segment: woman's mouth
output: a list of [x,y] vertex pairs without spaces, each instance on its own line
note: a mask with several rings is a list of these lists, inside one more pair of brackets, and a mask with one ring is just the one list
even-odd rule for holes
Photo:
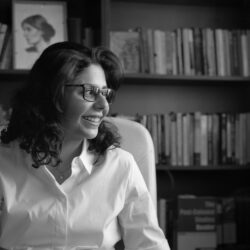
[[97,116],[84,116],[82,117],[84,120],[88,120],[87,121],[95,124],[99,124],[101,121],[101,117]]

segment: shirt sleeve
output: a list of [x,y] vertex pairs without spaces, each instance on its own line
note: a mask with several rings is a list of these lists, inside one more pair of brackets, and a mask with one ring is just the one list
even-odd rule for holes
[[158,224],[158,222],[155,208],[152,200],[140,171],[136,163],[132,157],[130,162],[129,160],[130,167],[130,171],[127,184],[126,193],[125,204],[123,209],[118,217],[121,228],[122,237],[125,245],[125,250],[170,250],[168,242]]

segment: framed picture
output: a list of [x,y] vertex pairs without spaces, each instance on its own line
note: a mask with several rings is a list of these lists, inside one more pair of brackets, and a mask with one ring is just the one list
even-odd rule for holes
[[14,69],[30,69],[36,60],[45,48],[54,43],[67,40],[67,9],[66,2],[56,1],[41,1],[19,0],[13,0],[12,10],[13,16],[13,63]]

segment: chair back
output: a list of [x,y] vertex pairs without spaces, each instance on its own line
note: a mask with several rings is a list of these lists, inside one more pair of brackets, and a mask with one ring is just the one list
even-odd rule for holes
[[152,138],[148,130],[141,124],[137,122],[130,120],[122,118],[116,117],[108,117],[107,120],[116,126],[121,136],[121,148],[129,152],[133,155],[135,160],[138,165],[152,198],[154,205],[157,210],[157,198],[156,177],[155,156],[154,147],[153,143]]

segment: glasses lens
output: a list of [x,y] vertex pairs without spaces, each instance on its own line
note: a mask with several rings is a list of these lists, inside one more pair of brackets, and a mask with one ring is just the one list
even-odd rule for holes
[[107,89],[106,96],[105,96],[107,100],[107,101],[110,105],[114,100],[115,96],[115,91],[114,91],[111,89]]
[[93,102],[95,101],[97,96],[99,93],[98,88],[94,87],[95,86],[83,85],[84,90],[83,93],[83,98],[88,101]]
[[104,89],[100,90],[98,87],[89,85],[83,85],[83,90],[84,88],[83,94],[83,98],[88,101],[93,102],[95,101],[100,93],[104,96],[109,104],[111,104],[114,100],[115,95],[115,91],[111,89]]

